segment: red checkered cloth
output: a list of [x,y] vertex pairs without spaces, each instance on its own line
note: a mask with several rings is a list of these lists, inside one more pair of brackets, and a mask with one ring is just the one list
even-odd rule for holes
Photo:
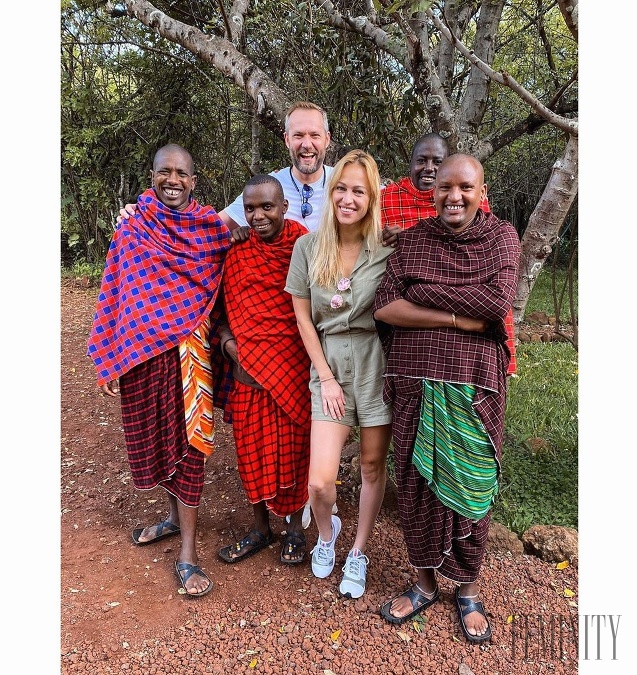
[[271,394],[274,399],[295,422],[302,425],[310,423],[311,407],[309,385],[310,361],[299,334],[290,294],[284,292],[289,264],[295,241],[308,230],[296,221],[286,220],[283,231],[274,244],[264,243],[255,232],[251,230],[248,242],[234,246],[228,253],[223,274],[223,291],[229,327],[236,341],[239,362],[249,375]]
[[[505,380],[509,357],[504,319],[511,306],[516,291],[520,251],[520,242],[515,228],[509,223],[479,210],[474,222],[461,233],[450,233],[438,218],[428,218],[401,234],[395,251],[389,256],[385,274],[377,287],[373,311],[402,298],[419,305],[484,319],[491,323],[486,333],[469,332],[450,328],[424,329],[402,329],[396,326],[384,343],[388,356],[386,374],[475,385],[483,390],[476,397],[476,407],[496,448],[501,446],[506,391]],[[482,395],[488,401],[488,409],[483,417],[479,406]]]
[[[434,202],[434,189],[422,191],[416,188],[409,177],[404,177],[397,182],[391,184],[381,191],[381,222],[383,226],[399,226],[404,229],[412,228],[419,220],[437,216]],[[508,336],[507,345],[511,354],[507,374],[513,374],[517,372],[517,367],[515,343],[515,330],[512,310],[510,310],[505,320],[505,327]],[[480,204],[480,208],[486,213],[490,213],[490,209],[487,196]]]
[[118,378],[136,365],[177,345],[195,330],[210,313],[218,293],[224,256],[231,245],[231,234],[212,207],[199,205],[194,199],[183,212],[169,209],[158,200],[153,189],[149,189],[138,198],[136,215],[123,220],[114,235],[108,253],[94,320],[88,344],[88,355],[93,359],[97,372],[99,385]]
[[381,222],[383,226],[399,226],[404,229],[412,227],[420,220],[427,217],[435,217],[436,213],[433,198],[433,190],[420,191],[413,184],[409,176],[401,178],[398,182],[389,184],[386,188],[381,191]]
[[[233,427],[238,463],[238,469],[249,503],[254,504],[265,501],[267,508],[280,518],[290,515],[302,508],[308,500],[308,483],[309,475],[311,419],[300,425],[288,415],[267,390],[255,388],[236,380],[232,395]],[[304,401],[309,369],[304,389],[297,392]],[[306,405],[310,407],[308,398]]]
[[[389,184],[386,188],[381,191],[381,222],[383,226],[399,226],[404,229],[414,226],[419,220],[437,215],[434,200],[434,190],[420,190],[415,187],[409,177],[403,177],[397,182]],[[490,212],[488,200],[486,196],[479,206],[484,212]]]

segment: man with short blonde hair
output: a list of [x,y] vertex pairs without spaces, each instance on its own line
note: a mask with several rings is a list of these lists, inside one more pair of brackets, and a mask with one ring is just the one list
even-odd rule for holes
[[[288,217],[303,224],[312,232],[317,229],[324,200],[326,196],[325,187],[333,168],[324,164],[326,152],[331,140],[326,112],[318,105],[305,101],[298,101],[291,105],[286,114],[284,139],[290,155],[291,166],[270,172],[282,185],[285,198],[289,202]],[[248,227],[244,214],[242,193],[218,215],[231,230],[239,226]]]

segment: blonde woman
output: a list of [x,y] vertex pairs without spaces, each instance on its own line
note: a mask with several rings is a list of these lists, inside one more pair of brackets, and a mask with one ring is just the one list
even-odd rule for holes
[[316,577],[325,578],[332,572],[335,562],[335,543],[341,529],[341,520],[331,512],[336,499],[336,482],[342,449],[353,426],[360,427],[360,459],[362,483],[356,536],[343,568],[344,575],[339,590],[344,597],[357,598],[364,594],[368,561],[365,550],[383,499],[386,479],[386,459],[391,437],[391,408],[382,401],[382,391],[385,360],[372,314],[375,289],[385,271],[386,259],[394,249],[382,246],[380,218],[380,177],[376,163],[370,155],[359,149],[346,154],[336,165],[328,183],[328,196],[324,205],[318,230],[299,238],[294,246],[285,290],[291,294],[300,334],[311,361],[312,414],[309,489],[311,507],[319,532],[318,542],[312,551],[312,571]]

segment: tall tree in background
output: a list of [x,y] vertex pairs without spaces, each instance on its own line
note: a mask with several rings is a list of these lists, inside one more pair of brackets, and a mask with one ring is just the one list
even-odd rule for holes
[[[281,137],[284,111],[295,98],[311,98],[328,109],[334,141],[334,156],[351,146],[365,147],[378,159],[383,175],[394,178],[405,174],[411,143],[418,134],[431,129],[446,137],[454,151],[470,152],[486,164],[491,199],[500,214],[510,217],[522,235],[523,260],[515,310],[516,320],[521,321],[528,296],[545,261],[553,250],[577,192],[577,1],[529,0],[507,3],[503,0],[426,2],[374,0],[289,2],[285,0],[237,0],[231,4],[177,0],[167,1],[127,0],[123,3],[83,3],[84,11],[101,4],[103,21],[116,25],[128,58],[144,56],[153,60],[160,73],[159,54],[175,68],[180,59],[190,78],[195,68],[206,73],[208,84],[199,79],[200,97],[211,103],[208,115],[225,117],[225,145],[216,148],[217,158],[206,170],[223,185],[220,208],[238,191],[251,167],[273,168],[287,162],[284,150],[271,139]],[[513,204],[512,194],[520,195],[519,185],[533,174],[533,183],[527,183],[524,203]],[[154,84],[137,78],[138,97]],[[206,95],[214,88],[225,90],[223,99]],[[253,122],[257,121],[266,133],[255,133]],[[263,166],[263,158],[280,163]]]

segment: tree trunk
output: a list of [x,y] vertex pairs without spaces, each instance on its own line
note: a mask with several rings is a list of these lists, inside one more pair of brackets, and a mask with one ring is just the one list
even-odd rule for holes
[[539,201],[530,218],[521,242],[521,258],[517,293],[513,304],[514,322],[517,326],[523,319],[526,303],[544,263],[553,250],[554,244],[558,241],[560,229],[577,194],[578,188],[578,137],[570,136],[562,157],[555,162],[550,178]]
[[261,172],[261,131],[262,127],[256,115],[252,117],[251,134],[251,163],[250,170],[252,175],[255,175]]

